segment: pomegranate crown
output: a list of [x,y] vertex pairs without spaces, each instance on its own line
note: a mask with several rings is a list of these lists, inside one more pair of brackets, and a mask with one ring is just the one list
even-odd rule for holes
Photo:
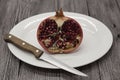
[[64,17],[63,11],[62,8],[61,9],[56,11],[56,15],[54,16],[59,17]]

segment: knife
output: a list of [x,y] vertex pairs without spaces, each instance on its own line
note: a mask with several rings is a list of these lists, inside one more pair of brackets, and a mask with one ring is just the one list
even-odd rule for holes
[[25,50],[32,53],[36,58],[42,60],[51,64],[60,68],[64,70],[72,73],[77,75],[87,77],[87,75],[80,71],[67,65],[64,63],[63,63],[50,55],[50,54],[45,53],[41,50],[26,42],[11,34],[6,34],[4,37],[4,39],[5,41],[13,44],[21,49]]

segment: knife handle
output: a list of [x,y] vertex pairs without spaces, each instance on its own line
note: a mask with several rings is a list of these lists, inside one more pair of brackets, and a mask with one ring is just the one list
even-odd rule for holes
[[43,51],[41,51],[41,50],[37,48],[32,45],[30,45],[30,44],[26,42],[11,34],[7,34],[4,36],[4,40],[7,42],[12,43],[16,46],[22,49],[32,53],[36,56],[35,57],[39,58],[43,53]]

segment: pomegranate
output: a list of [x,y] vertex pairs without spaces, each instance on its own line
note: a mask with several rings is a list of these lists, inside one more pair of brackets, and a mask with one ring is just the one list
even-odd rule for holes
[[68,53],[76,49],[81,43],[83,37],[83,33],[80,25],[77,21],[69,17],[64,16],[62,9],[58,10],[60,11],[56,11],[56,15],[54,16],[49,17],[41,22],[38,28],[37,33],[37,37],[38,41],[42,47],[50,53],[54,53],[52,54],[59,53]]

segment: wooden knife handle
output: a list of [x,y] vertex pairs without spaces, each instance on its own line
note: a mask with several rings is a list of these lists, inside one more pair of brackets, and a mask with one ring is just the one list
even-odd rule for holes
[[43,51],[41,51],[41,50],[37,48],[32,45],[30,45],[30,44],[26,42],[11,34],[7,34],[4,36],[4,40],[7,42],[12,43],[16,46],[22,49],[30,52],[34,54],[35,56],[35,57],[39,58],[43,53]]

